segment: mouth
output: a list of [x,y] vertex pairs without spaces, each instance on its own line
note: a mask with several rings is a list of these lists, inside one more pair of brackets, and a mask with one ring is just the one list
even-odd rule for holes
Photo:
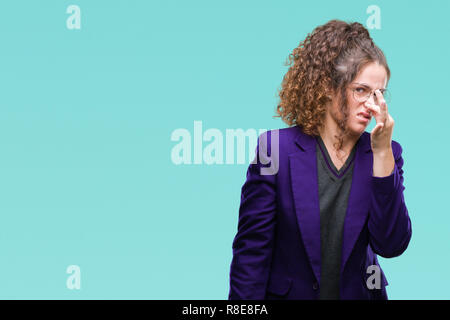
[[365,112],[361,112],[357,114],[357,118],[363,122],[367,123],[367,122],[371,120],[371,115],[369,113]]

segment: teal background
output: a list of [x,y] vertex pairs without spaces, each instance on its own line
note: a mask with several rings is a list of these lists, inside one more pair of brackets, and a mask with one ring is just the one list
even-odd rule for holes
[[[203,121],[203,129],[272,129],[286,127],[279,118],[272,118],[277,102],[276,92],[287,69],[284,63],[288,55],[315,27],[333,19],[366,23],[368,6],[375,4],[381,8],[381,30],[369,30],[372,37],[386,55],[392,74],[389,86],[393,97],[388,109],[395,121],[394,138],[404,149],[405,198],[413,225],[413,236],[407,252],[396,259],[379,259],[389,281],[388,294],[391,299],[449,299],[450,271],[450,212],[447,206],[449,173],[445,168],[450,155],[447,129],[450,112],[448,98],[450,1],[150,1],[23,0],[2,2],[0,10],[0,299],[227,299],[232,240],[237,230],[240,191],[248,165],[173,165],[170,150],[177,144],[169,139],[174,129],[185,128],[193,134],[193,120]],[[71,3],[81,7],[81,30],[68,30],[66,9]],[[81,290],[68,290],[66,268],[73,264],[81,267]]]

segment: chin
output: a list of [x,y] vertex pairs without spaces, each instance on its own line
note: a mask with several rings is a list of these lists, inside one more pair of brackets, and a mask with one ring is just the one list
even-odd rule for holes
[[349,134],[355,136],[359,136],[362,134],[363,134],[367,127],[367,125],[362,125],[364,124],[357,123],[352,125],[348,128],[349,130]]

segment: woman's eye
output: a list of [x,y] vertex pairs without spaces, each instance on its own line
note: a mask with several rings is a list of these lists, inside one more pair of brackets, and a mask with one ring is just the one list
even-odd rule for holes
[[360,93],[362,93],[366,91],[365,88],[357,88],[356,90]]

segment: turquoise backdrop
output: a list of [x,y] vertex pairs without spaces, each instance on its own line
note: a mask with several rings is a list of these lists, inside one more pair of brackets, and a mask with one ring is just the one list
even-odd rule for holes
[[[366,8],[375,4],[380,10],[380,28],[370,29],[371,36],[386,55],[392,74],[389,86],[393,97],[388,109],[395,121],[394,139],[400,142],[404,151],[405,198],[413,225],[413,235],[408,250],[399,258],[379,259],[389,281],[388,294],[391,299],[450,299],[450,212],[448,208],[450,172],[444,168],[450,157],[448,123],[450,108],[448,93],[450,64],[449,23],[450,1],[360,1],[236,1],[192,1],[18,0],[0,2],[0,299],[227,299],[232,240],[236,232],[241,189],[249,163],[217,164],[175,164],[170,155],[178,142],[171,139],[173,131],[184,128],[194,137],[194,121],[201,121],[204,131],[215,128],[225,136],[226,129],[273,129],[287,126],[278,118],[272,118],[277,102],[277,92],[287,68],[284,64],[288,55],[315,27],[333,19],[356,21],[369,27],[371,14]],[[69,289],[67,267],[79,266],[80,289]],[[80,29],[68,27],[73,11],[66,11],[71,4],[80,8]]]

